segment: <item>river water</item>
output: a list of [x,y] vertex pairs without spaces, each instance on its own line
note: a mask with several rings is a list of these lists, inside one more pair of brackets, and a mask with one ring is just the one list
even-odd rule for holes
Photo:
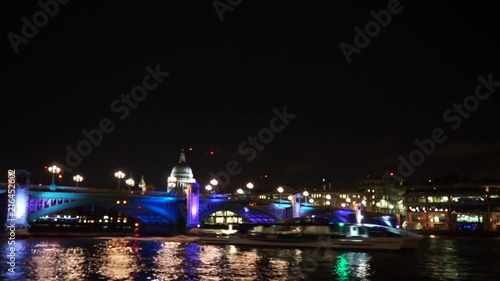
[[32,281],[62,280],[66,281],[128,280],[158,281],[163,280],[313,280],[317,281],[336,280],[387,280],[422,281],[429,280],[500,281],[500,238],[425,238],[421,249],[404,252],[373,252],[315,249],[285,249],[244,247],[229,245],[203,245],[186,241],[181,237],[155,239],[113,238],[33,238],[16,240],[15,265],[15,273],[7,271],[10,250],[5,239],[0,243],[1,269],[0,280]]

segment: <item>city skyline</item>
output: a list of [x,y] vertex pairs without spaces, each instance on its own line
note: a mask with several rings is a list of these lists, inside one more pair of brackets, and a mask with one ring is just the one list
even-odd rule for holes
[[214,0],[206,1],[86,1],[52,0],[20,1],[0,1],[0,76],[1,86],[0,135],[3,140],[0,152],[0,222],[4,227],[0,255],[4,267],[0,279],[35,280],[381,280],[500,280],[500,136],[498,110],[500,106],[500,36],[497,26],[499,1],[415,1],[411,0],[335,1],[283,1]]
[[[360,188],[359,182],[365,180],[382,180],[391,185],[411,185],[432,184],[436,185],[472,182],[495,182],[499,180],[498,178],[492,178],[474,179],[471,174],[445,174],[437,175],[421,181],[409,181],[392,172],[384,174],[374,174],[368,173],[358,178],[352,179],[347,182],[339,182],[331,181],[331,177],[323,177],[319,179],[310,179],[309,184],[301,185],[283,180],[269,180],[269,174],[265,173],[254,178],[250,178],[245,181],[234,181],[234,177],[238,176],[219,176],[204,178],[200,181],[192,181],[199,184],[203,189],[205,185],[210,185],[221,192],[226,193],[231,193],[235,192],[240,188],[248,189],[248,185],[252,184],[252,190],[261,191],[267,191],[274,190],[280,186],[285,186],[297,191],[306,190],[315,190],[320,191],[324,189],[333,191],[352,190],[356,190]],[[140,189],[139,182],[148,177],[143,174],[138,174],[126,169],[119,169],[111,172],[109,176],[113,178],[114,182],[110,184],[100,184],[92,186],[80,183],[88,181],[89,174],[81,173],[75,173],[65,172],[57,162],[54,162],[49,165],[45,165],[39,175],[31,173],[31,184],[35,184],[48,185],[53,184],[61,186],[73,186],[107,188],[116,188],[118,180],[125,189],[128,185],[135,190]],[[182,161],[177,161],[172,167],[165,177],[165,180],[159,183],[153,183],[146,181],[146,186],[153,187],[157,190],[169,190],[168,184],[173,173],[179,163],[184,163],[191,169],[190,163],[186,161],[186,154],[193,151],[192,146],[187,149],[181,148],[181,157]],[[123,175],[118,179],[117,173],[119,173]],[[196,175],[196,171],[193,171],[193,175]],[[225,183],[228,177],[229,181]],[[212,154],[211,150],[208,154]],[[129,179],[132,183],[128,183]]]
[[[114,5],[103,3],[96,9],[83,3],[61,4],[57,13],[25,43],[12,43],[13,33],[23,37],[23,16],[32,21],[34,13],[42,9],[37,5],[22,7],[7,1],[1,21],[4,33],[2,67],[5,91],[2,130],[9,141],[2,151],[2,170],[13,168],[29,170],[35,178],[45,176],[43,166],[56,162],[71,168],[64,176],[68,180],[78,173],[86,178],[80,185],[112,186],[115,182],[114,172],[120,169],[161,187],[176,162],[181,147],[193,147],[187,156],[199,182],[211,179],[211,173],[226,172],[229,161],[242,170],[231,179],[237,186],[268,173],[271,185],[292,183],[301,186],[311,185],[325,177],[338,184],[347,184],[367,174],[378,175],[390,170],[414,183],[449,174],[470,175],[472,179],[494,178],[499,176],[500,142],[495,113],[498,103],[498,39],[491,24],[494,14],[489,4],[477,5],[410,2],[388,7],[389,0],[375,3],[268,3],[265,9],[255,3],[244,3],[221,17],[211,3],[146,4],[139,7],[129,4]],[[366,26],[380,26],[367,33]],[[82,19],[82,12],[94,21]],[[276,117],[289,114],[285,121]]]

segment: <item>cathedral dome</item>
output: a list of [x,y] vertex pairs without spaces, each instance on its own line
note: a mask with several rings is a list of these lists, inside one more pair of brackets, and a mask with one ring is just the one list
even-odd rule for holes
[[171,172],[170,177],[174,177],[176,181],[181,181],[188,183],[193,182],[194,178],[193,172],[191,168],[186,162],[184,150],[182,148],[180,156],[179,163],[174,166]]
[[177,179],[182,178],[193,178],[193,173],[191,167],[189,166],[185,163],[179,163],[173,167],[171,174],[172,177],[176,177]]

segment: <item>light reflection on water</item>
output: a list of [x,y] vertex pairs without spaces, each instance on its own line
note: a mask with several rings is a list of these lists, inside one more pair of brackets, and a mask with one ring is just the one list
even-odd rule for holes
[[[113,240],[98,241],[101,243],[94,245],[93,262],[93,266],[99,274],[106,278],[105,280],[120,280],[127,279],[141,269],[136,261],[140,260],[138,253],[139,249],[138,243],[135,241],[129,241],[121,239],[111,239]],[[74,280],[73,278],[68,280]]]
[[372,273],[370,270],[370,261],[371,257],[370,254],[363,252],[347,252],[347,253],[338,254],[336,263],[333,266],[333,275],[336,280],[342,281],[351,280],[354,276],[355,280],[363,281],[367,280],[371,280]]
[[418,281],[431,280],[500,280],[500,239],[427,239],[421,249],[408,252],[372,252],[342,251],[319,249],[274,249],[243,247],[228,245],[202,245],[194,243],[130,240],[125,238],[107,239],[37,239],[16,240],[16,274],[7,273],[7,256],[9,245],[3,240],[0,244],[0,250],[2,265],[0,280],[32,281],[72,280],[143,280],[152,281],[175,280],[311,280],[321,281],[326,280],[351,281],[392,280]]
[[[30,261],[26,263],[28,271],[33,273],[30,280],[42,281],[43,280],[76,280],[82,277],[81,273],[85,272],[84,263],[85,262],[84,249],[79,247],[74,247],[66,248],[57,243],[47,242],[41,242],[32,246],[28,257],[26,256],[21,260],[26,259]],[[25,243],[29,245],[28,241],[22,241]]]

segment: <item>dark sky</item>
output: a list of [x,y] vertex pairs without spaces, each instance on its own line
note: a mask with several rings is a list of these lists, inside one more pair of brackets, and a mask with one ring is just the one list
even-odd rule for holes
[[[30,39],[18,44],[18,54],[8,38],[22,36],[23,16],[33,23],[33,15],[43,9],[34,1],[4,1],[0,4],[2,104],[2,143],[1,169],[28,169],[32,174],[32,181],[49,184],[49,175],[42,167],[55,161],[66,165],[66,146],[76,149],[78,143],[86,139],[81,131],[99,128],[100,121],[108,117],[114,127],[71,172],[66,170],[64,184],[72,184],[71,177],[78,172],[85,177],[85,186],[115,186],[113,173],[119,169],[137,176],[144,175],[147,182],[163,188],[182,147],[194,147],[186,156],[200,185],[208,184],[210,172],[224,171],[229,160],[240,163],[241,172],[231,177],[228,190],[252,180],[259,188],[287,184],[312,188],[320,185],[324,176],[340,187],[368,174],[379,175],[388,170],[398,173],[399,155],[409,160],[409,154],[418,148],[414,141],[430,138],[434,129],[441,128],[448,137],[407,176],[410,183],[454,173],[471,175],[478,179],[500,175],[500,134],[498,128],[498,111],[500,87],[490,86],[494,91],[464,118],[452,111],[445,121],[443,114],[466,99],[472,103],[479,76],[500,82],[498,10],[493,1],[402,1],[388,23],[347,61],[340,47],[341,42],[355,47],[355,26],[363,30],[374,18],[370,11],[388,10],[388,1],[246,1],[225,12],[221,21],[212,1],[153,1],[101,3],[75,0],[63,5]],[[249,161],[250,153],[240,154],[237,146],[269,125],[274,109],[281,111],[285,108],[296,117]],[[169,75],[125,116],[110,105],[123,94],[129,95],[135,86],[142,85],[147,66],[157,67]],[[264,172],[270,176],[267,180],[258,179]],[[479,92],[485,95],[489,92],[484,86]]]

